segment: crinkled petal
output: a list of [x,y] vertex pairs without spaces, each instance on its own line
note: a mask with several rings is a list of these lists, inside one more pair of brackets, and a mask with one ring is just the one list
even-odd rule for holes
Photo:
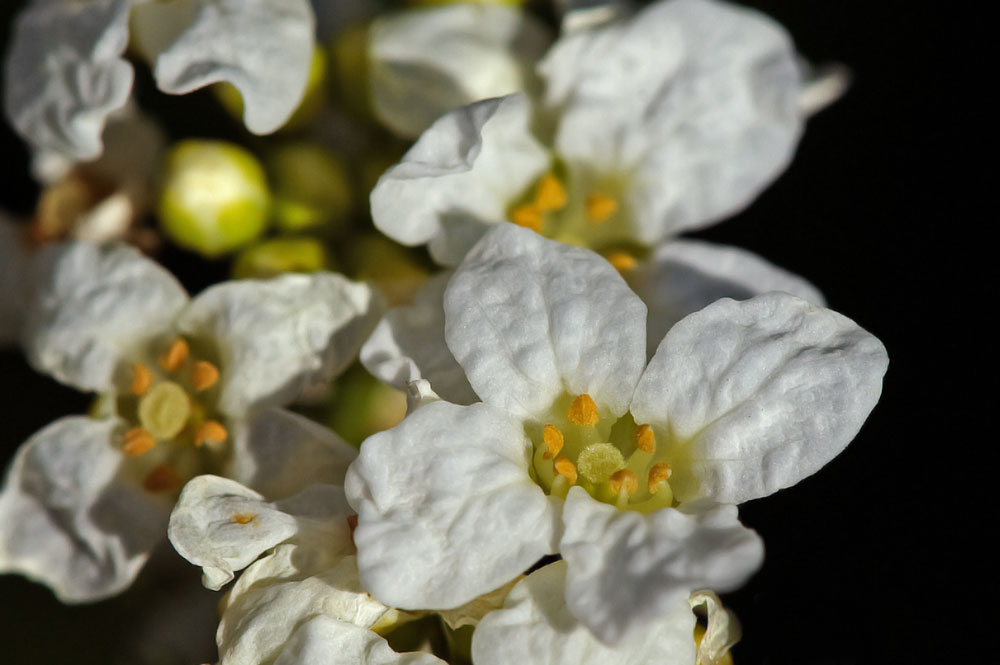
[[480,399],[525,420],[547,412],[555,399],[566,392],[574,395],[588,393],[602,410],[620,416],[625,412],[644,365],[646,308],[607,261],[592,252],[548,240],[529,230],[506,223],[493,230],[469,255],[452,278],[445,295],[446,335],[448,345]]
[[739,524],[736,506],[700,506],[690,514],[669,507],[644,515],[636,511],[623,511],[595,500],[579,487],[569,491],[564,510],[565,531],[559,548],[568,566],[566,597],[570,611],[600,639],[610,644],[618,644],[635,630],[687,603],[690,594],[696,589],[709,588],[726,591],[736,589],[759,567],[763,559],[763,545],[759,535]]
[[481,101],[451,112],[436,121],[404,156],[402,161],[382,175],[371,194],[371,210],[374,223],[383,233],[406,245],[431,243],[430,252],[439,263],[455,266],[490,226],[505,219],[508,206],[549,167],[550,156],[530,131],[531,105],[525,94],[515,95]]
[[133,81],[133,69],[123,57],[129,38],[129,12],[134,0],[92,0],[85,2],[50,0],[34,0],[19,16],[13,34],[13,41],[5,66],[5,110],[12,123],[26,140],[40,153],[77,161],[86,161],[97,157],[102,151],[101,136],[107,115],[126,104]]
[[302,624],[283,648],[274,665],[446,665],[445,661],[427,653],[395,653],[383,637],[367,629],[323,616],[317,616]]
[[164,538],[169,506],[148,493],[119,470],[124,457],[111,440],[122,423],[114,419],[98,420],[76,416],[59,419],[31,437],[19,450],[9,470],[0,499],[0,571],[18,572],[49,586],[63,602],[87,602],[101,599],[125,590],[139,572],[153,547]]
[[272,408],[243,420],[236,420],[232,431],[233,453],[226,475],[272,499],[287,498],[313,483],[343,484],[347,468],[356,456],[356,450],[341,439],[331,430],[307,418],[283,409]]
[[629,284],[648,307],[647,332],[647,357],[651,357],[669,329],[684,317],[700,310],[721,298],[743,300],[772,291],[782,291],[802,298],[816,305],[825,306],[825,300],[819,290],[803,278],[776,266],[756,255],[743,249],[690,240],[675,240],[659,246],[651,257],[626,276]]
[[131,247],[116,245],[101,247],[80,241],[47,248],[36,259],[37,279],[34,300],[30,307],[24,338],[28,358],[36,368],[82,390],[104,391],[112,388],[114,371],[121,359],[157,335],[169,330],[175,317],[188,301],[186,292],[169,272]]
[[574,33],[559,40],[540,67],[547,81],[547,104],[562,111],[554,147],[573,167],[627,179],[624,196],[637,239],[652,244],[667,236],[707,225],[744,207],[787,166],[800,134],[803,119],[798,108],[800,73],[790,39],[779,25],[754,11],[713,0],[672,0],[653,3],[628,20]]
[[685,464],[675,466],[670,482],[676,497],[683,501],[704,497],[723,503],[737,503],[767,495],[811,475],[840,452],[851,441],[878,400],[888,360],[883,343],[844,316],[787,294],[771,293],[741,302],[723,299],[674,325],[658,348],[636,390],[631,410],[637,420],[668,432]]
[[374,109],[380,120],[400,135],[412,138],[417,136],[435,120],[446,112],[480,100],[538,88],[538,82],[532,71],[552,40],[548,30],[529,13],[507,6],[458,3],[445,6],[390,13],[375,21],[369,34],[369,71]]
[[174,0],[168,3],[146,3],[136,8],[134,23],[137,38],[146,54],[155,58],[154,75],[161,90],[174,94],[183,94],[219,81],[229,81],[241,92],[244,102],[244,122],[249,130],[258,134],[273,132],[285,123],[298,105],[305,91],[314,44],[314,19],[308,0]]
[[422,406],[393,429],[373,435],[362,444],[360,456],[349,470],[345,488],[350,503],[360,514],[355,535],[362,581],[375,597],[392,606],[408,609],[448,609],[457,607],[508,582],[554,549],[556,509],[529,475],[531,447],[521,423],[485,404],[460,406],[441,401]]
[[361,349],[360,358],[366,369],[379,379],[404,391],[411,382],[423,379],[429,381],[435,392],[447,401],[459,404],[469,404],[479,400],[469,384],[464,371],[455,359],[445,341],[444,292],[452,273],[447,271],[427,281],[417,293],[411,305],[392,309],[385,316]]
[[221,361],[221,390],[218,407],[229,415],[241,415],[250,411],[289,403],[310,384],[328,380],[354,360],[361,345],[380,317],[383,309],[381,298],[366,284],[349,281],[337,273],[287,274],[268,280],[240,280],[213,286],[194,299],[178,318],[178,326],[181,331],[215,345]]
[[697,648],[697,655],[700,665],[720,665],[731,647],[740,640],[742,633],[739,620],[733,612],[725,608],[717,595],[713,591],[702,590],[694,592],[689,599],[689,603],[692,609],[702,606],[707,619],[707,626]]
[[567,591],[572,582],[567,579],[567,563],[560,561],[537,570],[516,585],[504,604],[504,608],[490,613],[480,623],[473,635],[472,656],[476,665],[507,665],[514,663],[529,665],[548,665],[554,663],[572,663],[576,665],[693,665],[695,661],[694,627],[695,618],[685,598],[666,608],[662,615],[634,631],[628,641],[616,646],[604,644],[571,614],[566,602]]

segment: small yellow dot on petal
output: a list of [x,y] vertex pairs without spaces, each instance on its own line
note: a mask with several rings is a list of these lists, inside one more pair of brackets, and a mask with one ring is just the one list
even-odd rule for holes
[[158,362],[163,370],[171,372],[178,370],[189,355],[189,345],[182,339],[175,339],[161,356]]
[[542,212],[534,203],[529,203],[515,208],[511,213],[510,218],[512,222],[520,226],[528,228],[537,232],[541,232],[544,221]]
[[569,199],[565,188],[559,179],[554,175],[550,173],[544,176],[539,180],[534,201],[535,206],[542,212],[549,212],[556,211],[564,207]]
[[207,442],[212,443],[222,443],[228,438],[228,432],[221,424],[216,421],[209,420],[198,426],[194,435],[194,445],[199,447]]
[[624,251],[612,251],[605,255],[606,260],[620,273],[626,273],[634,270],[637,264],[636,258]]
[[672,474],[672,470],[669,464],[663,463],[657,463],[650,468],[648,479],[649,492],[655,495],[660,488],[661,483],[665,483],[669,479]]
[[632,435],[638,449],[651,454],[655,452],[655,435],[651,427],[647,423],[637,427]]
[[543,430],[543,441],[546,446],[547,450],[543,455],[543,459],[550,459],[556,456],[562,450],[564,443],[564,438],[559,429],[552,425],[546,424]]
[[577,479],[577,471],[575,465],[567,457],[560,455],[555,458],[553,464],[555,471],[566,478],[571,485],[576,483]]
[[575,398],[570,407],[568,413],[568,417],[571,422],[577,425],[590,426],[596,425],[599,420],[597,408],[595,403],[588,393],[583,393]]
[[125,455],[131,457],[136,457],[142,455],[152,449],[156,444],[155,440],[148,431],[140,427],[129,430],[125,435],[122,446],[122,450]]
[[587,196],[585,202],[586,215],[589,221],[593,224],[600,224],[606,221],[615,214],[618,208],[617,200],[607,195],[599,193],[592,193]]
[[153,379],[151,369],[140,363],[134,363],[132,367],[133,378],[129,390],[133,394],[137,396],[143,395],[149,388]]
[[243,525],[249,524],[251,522],[256,518],[256,515],[247,513],[248,514],[232,514],[232,522],[236,524]]
[[633,472],[627,469],[620,469],[611,475],[609,481],[609,486],[613,493],[618,494],[623,488],[627,494],[631,495],[635,493],[638,488],[638,478]]
[[211,363],[204,361],[199,361],[194,364],[192,371],[192,383],[195,390],[200,392],[209,388],[216,384],[220,375],[219,370]]

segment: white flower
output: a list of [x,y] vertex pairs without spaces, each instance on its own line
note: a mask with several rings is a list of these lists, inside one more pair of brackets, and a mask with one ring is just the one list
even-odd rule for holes
[[426,244],[437,262],[455,266],[489,226],[507,219],[558,240],[603,251],[627,244],[654,245],[681,232],[704,227],[742,208],[788,164],[804,119],[798,104],[803,85],[794,50],[782,28],[760,14],[713,0],[659,0],[630,17],[562,35],[540,65],[546,93],[537,103],[523,94],[482,101],[446,114],[426,131],[399,164],[385,173],[372,193],[372,216],[380,230],[407,245]]
[[143,53],[152,60],[158,88],[172,94],[182,94],[218,81],[230,81],[243,95],[247,128],[256,133],[273,132],[290,117],[305,89],[313,45],[313,15],[308,0],[175,0],[167,3],[144,0],[33,0],[17,19],[6,69],[5,109],[12,123],[43,160],[48,153],[79,162],[96,158],[102,151],[101,136],[106,117],[128,101],[134,72],[124,56],[132,28]]
[[761,560],[761,541],[738,523],[733,504],[770,494],[815,472],[849,443],[878,399],[887,356],[880,342],[844,317],[787,294],[773,293],[743,301],[721,300],[675,324],[646,364],[645,307],[610,265],[592,252],[556,243],[513,225],[500,225],[472,251],[451,279],[444,296],[446,344],[481,402],[464,407],[439,400],[419,407],[396,428],[370,437],[347,474],[346,494],[360,515],[356,539],[362,581],[381,601],[404,608],[457,606],[516,577],[544,554],[559,552],[568,563],[567,600],[571,612],[603,641],[616,643],[628,628],[654,619],[696,588],[728,589],[739,585]]
[[24,329],[25,350],[35,367],[74,387],[102,394],[95,409],[97,420],[75,416],[61,419],[32,436],[17,453],[0,497],[0,570],[19,571],[47,584],[65,601],[87,601],[110,595],[128,586],[154,545],[163,537],[167,513],[184,481],[203,472],[226,473],[272,498],[286,497],[312,481],[338,482],[351,456],[350,448],[324,427],[277,407],[292,400],[306,385],[328,379],[352,360],[381,308],[371,289],[334,274],[286,275],[272,280],[231,282],[211,287],[191,301],[171,275],[131,248],[74,243],[46,250],[37,260],[50,266],[39,284]]

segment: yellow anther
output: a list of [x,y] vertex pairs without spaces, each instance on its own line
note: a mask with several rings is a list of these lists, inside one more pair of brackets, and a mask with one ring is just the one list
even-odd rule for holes
[[147,491],[154,492],[159,492],[171,490],[178,487],[182,484],[182,480],[176,471],[163,463],[153,468],[145,477],[143,481],[143,486]]
[[595,484],[607,482],[614,473],[626,466],[626,462],[620,450],[614,445],[610,443],[595,443],[585,446],[576,459],[579,473],[589,481]]
[[549,212],[556,211],[562,208],[566,205],[568,198],[567,191],[559,179],[551,173],[544,176],[539,180],[534,200],[535,206],[542,212]]
[[199,392],[208,389],[217,383],[220,374],[218,369],[213,364],[206,361],[199,361],[194,364],[192,371],[192,383],[195,390]]
[[194,434],[194,445],[199,447],[207,442],[212,443],[222,443],[228,438],[228,432],[221,424],[216,421],[209,420],[198,426]]
[[615,199],[607,195],[599,193],[592,193],[587,196],[585,200],[585,205],[586,215],[589,221],[593,224],[600,224],[606,221],[615,214],[618,208],[618,204]]
[[155,385],[139,400],[138,409],[139,420],[142,426],[150,432],[155,438],[168,439],[172,438],[183,429],[191,413],[191,402],[186,392],[177,383],[165,381]]
[[189,348],[187,343],[182,339],[178,338],[172,342],[165,352],[161,356],[159,360],[160,367],[166,371],[172,372],[178,370],[189,354]]
[[131,393],[137,396],[143,395],[149,388],[152,383],[153,378],[151,370],[140,362],[132,365],[133,378],[129,389]]
[[637,427],[632,435],[637,448],[647,453],[651,454],[655,452],[655,435],[651,427],[647,423]]
[[576,397],[573,401],[568,412],[568,417],[571,422],[577,425],[592,426],[598,424],[599,418],[596,404],[589,394],[585,393]]
[[248,514],[232,514],[232,522],[236,524],[243,525],[249,524],[251,522],[256,518],[256,515],[247,513]]
[[543,459],[550,459],[556,456],[562,449],[564,445],[564,438],[559,429],[552,425],[546,424],[543,430],[543,441],[547,449],[543,455]]
[[131,457],[137,457],[147,452],[156,445],[155,439],[144,428],[138,427],[130,430],[125,434],[122,447],[122,450],[125,455]]
[[553,465],[556,472],[567,479],[571,485],[576,483],[578,477],[576,468],[572,461],[564,456],[560,455],[555,458]]
[[605,255],[606,260],[620,273],[626,273],[634,270],[637,265],[637,259],[624,251],[612,251]]
[[541,232],[544,222],[542,210],[533,203],[528,203],[515,208],[511,213],[510,218],[512,222],[520,226],[528,228],[537,232]]
[[650,469],[648,477],[648,486],[651,494],[655,494],[659,491],[661,484],[666,482],[672,474],[672,470],[669,464],[663,463],[658,463],[653,465]]
[[635,493],[638,488],[638,478],[633,472],[627,469],[620,469],[611,475],[609,482],[609,486],[612,492],[617,495],[623,488],[627,495],[631,495]]

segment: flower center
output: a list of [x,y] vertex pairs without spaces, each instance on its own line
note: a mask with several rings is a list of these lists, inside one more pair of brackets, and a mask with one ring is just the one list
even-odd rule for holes
[[579,485],[597,500],[614,505],[619,508],[646,512],[673,505],[673,494],[669,481],[672,470],[668,460],[668,446],[658,445],[656,432],[647,424],[636,425],[630,413],[618,419],[600,417],[598,407],[588,393],[572,397],[568,396],[554,404],[548,420],[536,434],[529,425],[529,436],[535,443],[533,465],[535,480],[550,494],[565,497],[572,485]]
[[606,244],[606,240],[624,236],[620,225],[607,224],[619,214],[620,202],[612,193],[616,188],[612,185],[588,187],[579,192],[569,190],[564,181],[551,171],[542,176],[508,211],[508,218],[514,223],[531,229],[545,236],[570,244],[594,248]]
[[143,476],[143,485],[151,492],[175,490],[187,479],[212,468],[227,451],[228,432],[216,407],[220,371],[215,364],[194,354],[186,340],[177,338],[165,345],[155,344],[141,355],[140,361],[122,367],[119,371],[121,389],[116,398],[116,413],[132,425],[121,439],[122,452],[130,458]]

